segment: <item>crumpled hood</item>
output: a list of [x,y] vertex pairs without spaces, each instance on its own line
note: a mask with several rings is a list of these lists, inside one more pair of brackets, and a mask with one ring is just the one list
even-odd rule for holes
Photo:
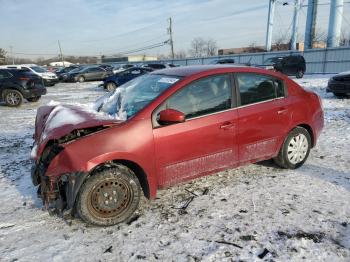
[[81,106],[73,105],[63,105],[60,104],[56,105],[51,105],[43,106],[38,109],[35,124],[35,132],[34,136],[35,144],[31,156],[36,159],[42,152],[48,141],[58,139],[70,133],[74,130],[102,126],[114,126],[119,124],[124,121],[117,120],[101,113],[98,113],[90,109]]

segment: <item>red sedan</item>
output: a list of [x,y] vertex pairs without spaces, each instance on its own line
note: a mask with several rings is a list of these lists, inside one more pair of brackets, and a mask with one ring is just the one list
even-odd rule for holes
[[34,160],[32,172],[32,180],[35,186],[39,185],[39,192],[45,205],[62,211],[77,212],[82,219],[89,223],[100,225],[112,225],[129,219],[137,208],[142,193],[149,198],[155,198],[157,189],[227,169],[272,158],[280,167],[293,169],[299,167],[306,161],[311,148],[315,146],[324,122],[320,99],[315,93],[305,90],[289,78],[279,73],[256,68],[219,65],[182,67],[160,70],[137,78],[121,86],[113,93],[108,94],[97,101],[94,109],[73,105],[48,105],[38,109],[35,126],[35,144],[31,154]]

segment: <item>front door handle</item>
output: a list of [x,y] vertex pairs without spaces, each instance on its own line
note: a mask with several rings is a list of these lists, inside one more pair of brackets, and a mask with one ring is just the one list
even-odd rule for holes
[[230,129],[234,127],[235,124],[232,122],[227,122],[223,123],[220,127],[220,129],[226,129],[224,130],[229,129]]

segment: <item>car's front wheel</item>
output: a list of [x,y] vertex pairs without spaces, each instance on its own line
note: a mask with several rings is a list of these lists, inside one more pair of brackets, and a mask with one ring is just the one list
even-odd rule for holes
[[300,79],[301,78],[304,76],[304,72],[302,70],[298,70],[296,74],[296,78]]
[[27,98],[27,101],[30,102],[35,102],[40,101],[38,100],[42,97],[40,96],[36,96],[38,97]]
[[309,132],[304,128],[300,127],[296,127],[289,133],[282,146],[278,155],[274,160],[276,164],[283,168],[294,169],[298,168],[303,165],[308,157],[310,151],[311,145],[311,138]]
[[115,91],[117,87],[115,83],[111,82],[108,82],[106,85],[106,89],[110,92],[114,92]]
[[82,83],[83,82],[85,81],[85,77],[83,76],[79,76],[78,78],[78,82]]
[[4,100],[6,104],[7,105],[11,107],[17,107],[21,105],[23,101],[23,97],[21,93],[19,91],[15,90],[5,90],[4,93]]
[[129,220],[139,205],[141,191],[140,188],[140,184],[135,174],[129,169],[129,168],[119,165],[115,167],[101,170],[89,177],[82,186],[78,196],[76,208],[79,215],[83,220],[91,224],[102,226],[110,226]]

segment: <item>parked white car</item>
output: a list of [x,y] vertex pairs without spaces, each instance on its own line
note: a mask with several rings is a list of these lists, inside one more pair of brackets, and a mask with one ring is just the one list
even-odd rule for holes
[[35,74],[39,76],[43,79],[45,85],[48,86],[52,86],[59,82],[58,78],[56,74],[48,71],[46,69],[35,64],[22,64],[18,65],[5,65],[0,67],[1,68],[11,68],[20,69],[28,71],[30,71]]

